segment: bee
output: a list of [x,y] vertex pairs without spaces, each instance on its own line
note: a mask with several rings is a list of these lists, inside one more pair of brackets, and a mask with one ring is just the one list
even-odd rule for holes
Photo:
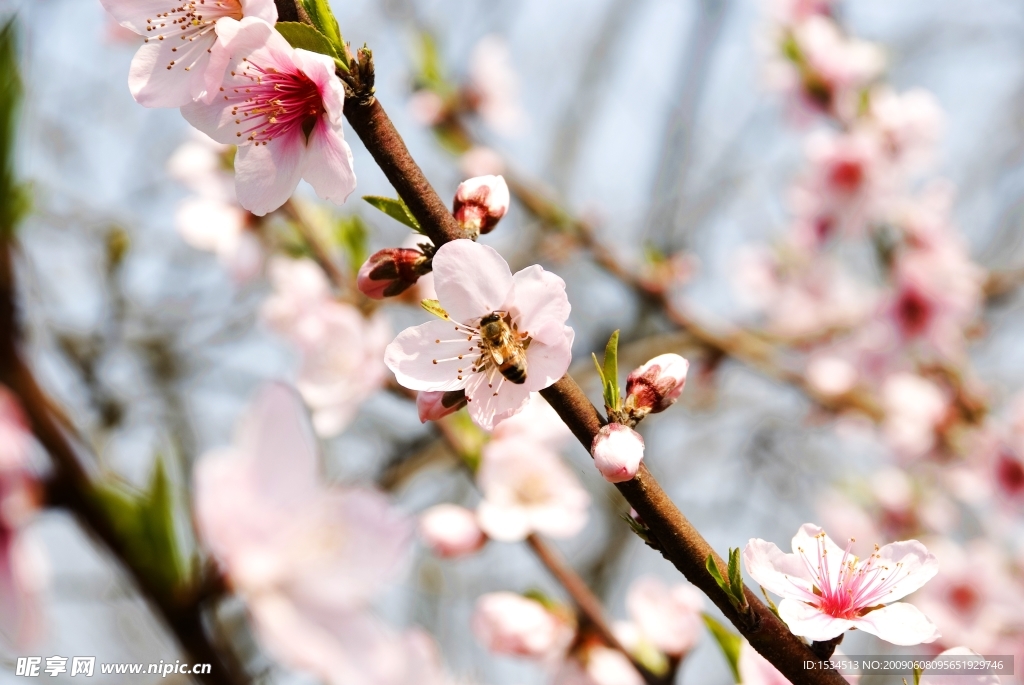
[[529,343],[529,338],[524,343],[520,341],[514,326],[510,324],[508,313],[496,311],[481,318],[480,325],[481,348],[483,352],[482,361],[486,363],[488,357],[506,379],[515,384],[523,384],[527,376],[527,362],[525,351]]

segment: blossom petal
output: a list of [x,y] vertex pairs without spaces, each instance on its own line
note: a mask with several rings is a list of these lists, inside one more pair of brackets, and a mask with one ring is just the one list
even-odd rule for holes
[[351,149],[342,136],[342,125],[332,125],[321,117],[314,128],[309,140],[308,160],[303,175],[304,179],[310,183],[320,198],[341,205],[356,187],[356,180]]
[[495,373],[492,380],[488,382],[488,374],[479,373],[472,376],[466,386],[466,394],[469,399],[468,412],[476,424],[485,430],[491,430],[502,421],[522,411],[528,404],[531,390],[529,382],[522,384],[514,384],[506,380],[499,374]]
[[555,340],[553,344],[545,344],[538,341],[533,342],[526,351],[527,363],[527,379],[524,386],[531,391],[538,391],[552,385],[565,374],[571,361],[571,353],[574,336],[574,330],[567,326],[563,326],[561,332],[561,338]]
[[111,14],[119,24],[144,36],[147,31],[147,20],[174,9],[176,5],[170,0],[101,0],[101,4],[107,12]]
[[855,627],[896,645],[913,645],[932,642],[940,636],[937,627],[915,606],[908,603],[899,602],[871,611],[853,621]]
[[240,0],[241,7],[243,16],[252,16],[260,18],[272,25],[278,21],[278,12],[274,0]]
[[[436,320],[403,330],[387,347],[385,353],[385,362],[401,386],[415,390],[445,391],[465,388],[471,379],[481,375],[468,373],[478,353],[470,352],[471,342],[466,339],[466,334],[449,321]],[[459,367],[466,371],[459,380]],[[460,354],[465,356],[461,361],[457,358]],[[437,364],[432,363],[435,358],[439,360]]]
[[[192,80],[196,78],[202,83],[200,71],[185,71],[184,64],[180,63],[168,68],[171,62],[177,59],[178,54],[171,51],[181,46],[174,41],[153,39],[141,46],[132,60],[128,82],[130,91],[137,102],[146,107],[181,107],[192,102]],[[204,55],[206,48],[214,45],[214,37],[211,35],[195,41],[192,47],[202,47]]]
[[531,532],[530,521],[523,508],[503,506],[484,500],[478,505],[477,516],[480,527],[487,535],[493,539],[504,542],[516,542],[525,539]]
[[320,92],[323,104],[330,122],[338,125],[338,132],[341,136],[341,126],[345,93],[342,83],[335,75],[335,65],[333,59],[324,55],[297,48],[294,52],[294,60],[299,69],[316,84]]
[[513,287],[505,306],[518,326],[519,332],[529,332],[534,339],[549,344],[555,344],[560,336],[562,327],[568,318],[571,307],[565,292],[565,282],[561,278],[537,265],[533,265],[516,273],[513,277]]
[[303,174],[307,158],[307,150],[303,134],[299,129],[263,144],[241,145],[235,156],[236,192],[239,203],[246,209],[259,217],[282,206],[294,192]]
[[[842,572],[844,550],[837,545],[824,533],[823,529],[813,524],[806,523],[798,531],[791,541],[793,552],[797,555],[803,555],[819,575],[826,572],[831,586],[836,583]],[[819,542],[824,547],[821,562],[819,562]],[[822,561],[825,568],[818,568]],[[819,579],[824,581],[824,577]]]
[[465,239],[459,239],[447,243],[439,248],[432,261],[436,289],[440,303],[455,321],[466,323],[500,309],[506,302],[513,285],[512,275],[507,263],[493,248]]
[[814,641],[823,641],[832,639],[855,626],[855,621],[836,618],[805,602],[786,597],[779,603],[778,608],[780,617],[787,625],[793,634]]
[[751,577],[766,589],[783,597],[789,597],[799,600],[813,598],[812,589],[813,585],[806,568],[798,555],[784,553],[773,543],[760,539],[751,539],[744,550],[743,555],[744,564]]
[[889,602],[900,599],[919,589],[938,573],[938,561],[934,554],[929,553],[923,544],[916,540],[907,540],[888,544],[878,549],[876,563],[888,567],[903,576],[892,585],[882,601]]

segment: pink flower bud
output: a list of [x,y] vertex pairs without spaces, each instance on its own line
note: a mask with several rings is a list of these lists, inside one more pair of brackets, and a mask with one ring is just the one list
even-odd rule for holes
[[493,653],[543,658],[563,645],[568,628],[565,623],[549,611],[539,602],[511,592],[496,592],[483,595],[477,601],[472,621],[472,627],[478,641]]
[[626,406],[641,416],[651,413],[657,413],[663,411],[676,402],[684,388],[689,364],[687,360],[676,354],[663,354],[652,359],[628,375],[626,388],[627,392]]
[[457,411],[468,404],[464,390],[456,391],[420,391],[417,396],[417,407],[421,423],[438,420]]
[[487,539],[477,523],[475,513],[463,507],[451,504],[439,504],[425,511],[419,518],[419,533],[423,540],[437,556],[445,558],[454,558],[472,553],[480,549],[485,543]]
[[490,232],[507,212],[510,204],[510,195],[508,187],[503,177],[489,175],[472,178],[463,182],[458,188],[455,197],[453,211],[455,218],[464,230],[472,234],[485,234]]
[[398,295],[413,285],[424,272],[423,266],[428,260],[421,250],[405,248],[386,248],[372,255],[361,267],[357,276],[357,287],[366,296],[376,299]]
[[637,432],[624,425],[613,423],[604,426],[593,440],[591,451],[596,466],[604,478],[611,483],[616,483],[630,480],[636,475],[644,454],[644,440]]

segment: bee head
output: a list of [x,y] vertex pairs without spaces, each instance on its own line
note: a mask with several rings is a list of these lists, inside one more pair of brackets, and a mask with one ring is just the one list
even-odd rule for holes
[[480,323],[481,326],[485,326],[491,324],[499,322],[502,318],[502,314],[496,311],[481,318]]

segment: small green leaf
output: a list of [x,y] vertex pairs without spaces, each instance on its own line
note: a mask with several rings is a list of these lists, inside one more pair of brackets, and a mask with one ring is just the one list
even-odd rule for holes
[[319,32],[326,38],[333,48],[333,55],[341,61],[344,69],[348,71],[348,60],[342,35],[338,23],[331,10],[328,0],[300,0],[310,20]]
[[738,664],[740,653],[744,640],[738,635],[730,631],[722,624],[707,613],[703,613],[702,618],[721,649],[728,662],[736,683],[741,682]]
[[329,38],[312,26],[297,22],[278,22],[275,27],[292,47],[326,55],[336,59],[338,55]]
[[12,236],[20,219],[31,209],[31,198],[26,186],[18,182],[15,165],[15,150],[17,142],[17,130],[23,90],[19,67],[16,24],[11,18],[0,29],[0,240]]
[[379,196],[364,196],[363,199],[372,206],[401,223],[418,232],[422,232],[419,223],[402,200]]
[[616,330],[611,335],[606,346],[604,357],[604,371],[603,378],[605,385],[605,398],[607,406],[613,409],[618,409],[620,405],[620,396],[618,380],[618,362],[617,358],[619,337],[620,331]]
[[730,548],[729,553],[728,571],[731,593],[741,607],[747,603],[744,592],[744,585],[742,580],[739,548]]
[[369,232],[365,222],[357,214],[338,219],[335,229],[335,238],[345,252],[351,271],[355,274],[366,260],[368,255],[367,241]]
[[919,685],[921,679],[922,673],[922,669],[916,666],[915,666],[913,670],[913,677],[914,685]]
[[444,320],[450,320],[448,313],[441,306],[438,300],[432,300],[426,299],[421,301],[421,307],[428,312]]
[[418,79],[421,86],[440,93],[448,89],[448,85],[444,76],[442,64],[436,42],[433,36],[427,31],[420,32],[419,69]]
[[592,357],[595,365],[596,370],[599,376],[601,383],[603,393],[606,383],[606,382],[603,368],[597,358],[595,353],[592,353]]
[[731,592],[727,583],[721,574],[720,570],[712,554],[709,554],[706,559],[705,565],[707,570],[716,582],[717,585],[725,592],[731,596]]

